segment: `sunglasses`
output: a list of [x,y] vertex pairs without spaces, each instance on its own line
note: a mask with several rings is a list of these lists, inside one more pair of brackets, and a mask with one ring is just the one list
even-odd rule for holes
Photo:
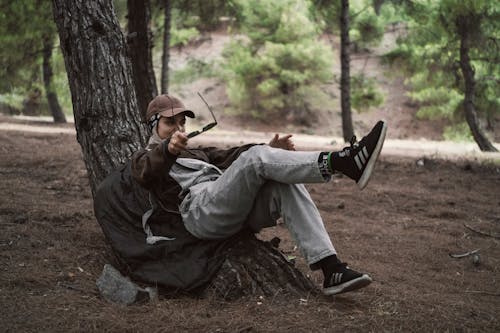
[[200,93],[198,92],[199,97],[203,100],[213,118],[213,122],[210,123],[206,125],[200,130],[198,130],[188,133],[187,137],[190,138],[194,137],[198,135],[211,129],[217,125],[217,121],[213,112],[210,106],[209,105]]
[[[188,133],[187,138],[192,138],[198,135],[211,129],[217,125],[218,124],[214,114],[211,108],[202,95],[199,92],[197,93],[202,100],[204,102],[213,118],[213,122],[210,123],[206,125],[200,130],[198,130]],[[173,110],[173,103],[171,103],[172,105],[172,120],[174,115]],[[169,95],[166,96],[170,99]]]

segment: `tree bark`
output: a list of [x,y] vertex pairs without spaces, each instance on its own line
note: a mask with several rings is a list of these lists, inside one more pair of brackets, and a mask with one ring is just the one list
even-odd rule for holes
[[98,185],[108,173],[127,160],[131,154],[146,144],[147,127],[140,122],[130,63],[127,53],[126,42],[114,13],[112,0],[87,1],[83,0],[53,0],[53,12],[59,35],[71,92],[78,141],[81,146],[93,195]]
[[341,52],[340,56],[341,64],[341,103],[342,123],[343,137],[345,142],[349,142],[354,134],[352,122],[350,92],[350,55],[349,24],[349,0],[342,0],[341,5],[340,25],[341,37]]
[[464,79],[465,88],[464,101],[464,107],[465,117],[473,136],[481,151],[486,151],[493,152],[498,151],[489,140],[480,124],[474,103],[475,89],[475,74],[471,64],[469,54],[470,42],[470,21],[468,17],[463,16],[459,16],[456,21],[459,35],[460,37],[460,65]]
[[66,123],[66,119],[61,107],[58,101],[57,95],[52,86],[52,80],[53,74],[51,61],[53,46],[53,41],[52,36],[44,38],[43,57],[43,79],[46,96],[48,103],[49,109],[53,117],[55,123]]
[[291,296],[305,298],[309,295],[318,294],[318,288],[302,272],[295,268],[293,263],[287,260],[283,254],[278,250],[279,239],[275,238],[270,242],[264,242],[258,239],[252,234],[239,234],[228,251],[228,256],[217,275],[213,280],[211,286],[207,289],[207,293],[212,293],[218,298],[230,301],[246,296],[255,295],[277,298]]
[[152,60],[152,33],[149,27],[151,15],[150,8],[150,0],[128,0],[128,23],[129,45],[129,52],[132,64],[133,74],[137,98],[139,109],[144,120],[148,104],[158,94]]
[[161,85],[161,92],[164,94],[168,93],[169,85],[169,70],[168,66],[169,62],[170,37],[171,17],[171,0],[165,0],[164,3],[165,7],[164,12],[165,17],[164,18],[164,28],[163,49],[162,62]]

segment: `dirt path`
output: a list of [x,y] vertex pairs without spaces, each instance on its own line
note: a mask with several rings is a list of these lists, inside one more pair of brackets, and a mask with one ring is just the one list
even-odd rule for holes
[[[500,161],[500,153],[482,153],[475,143],[461,143],[445,141],[389,139],[384,144],[383,155],[390,155],[414,157],[430,156],[451,159],[471,159]],[[274,132],[261,132],[246,130],[237,131],[220,129],[219,127],[191,140],[192,145],[205,145],[209,144],[216,145],[233,146],[246,143],[261,142],[267,142],[272,137]],[[72,124],[56,125],[50,122],[30,117],[13,118],[0,116],[0,131],[15,131],[39,133],[54,133],[77,134]],[[342,138],[338,137],[300,134],[294,134],[293,138],[298,149],[309,150],[329,150],[340,149],[344,146]],[[393,128],[389,127],[388,138]],[[495,146],[500,150],[500,143]]]
[[[198,299],[182,296],[160,300],[155,303],[123,307],[109,304],[99,297],[95,284],[104,264],[113,261],[101,231],[93,216],[92,201],[85,169],[74,133],[51,133],[29,132],[34,127],[24,127],[22,131],[0,130],[0,270],[0,326],[4,331],[41,332],[138,332],[146,331],[185,332],[359,332],[500,331],[498,312],[500,308],[500,169],[483,162],[477,163],[472,159],[452,162],[428,156],[418,165],[413,157],[383,155],[368,187],[360,192],[350,180],[337,178],[327,184],[307,186],[318,207],[341,258],[354,268],[370,273],[375,281],[362,291],[335,297],[282,298],[279,294],[274,298],[248,298],[229,303],[209,298]],[[322,278],[318,272],[309,272],[283,224],[260,233],[263,239],[281,237],[280,248],[298,257],[297,265],[320,286]],[[460,259],[450,258],[449,253],[460,254],[479,248],[479,264],[474,264],[471,256]]]

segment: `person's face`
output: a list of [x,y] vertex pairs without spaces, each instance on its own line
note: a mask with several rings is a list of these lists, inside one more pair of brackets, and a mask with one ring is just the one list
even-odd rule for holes
[[184,114],[178,114],[173,117],[166,117],[162,116],[159,120],[157,130],[158,134],[161,139],[165,139],[171,137],[176,131],[185,132],[185,127],[186,119]]

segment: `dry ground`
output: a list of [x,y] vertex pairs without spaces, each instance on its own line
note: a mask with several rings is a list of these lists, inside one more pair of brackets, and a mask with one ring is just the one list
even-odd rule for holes
[[[0,331],[13,332],[103,332],[238,332],[453,331],[500,331],[500,168],[483,163],[426,159],[423,166],[418,166],[413,159],[383,155],[370,185],[361,193],[348,179],[337,179],[325,185],[308,186],[342,259],[350,263],[351,267],[371,273],[374,283],[361,291],[333,297],[270,299],[250,298],[230,303],[215,300],[183,297],[127,307],[109,304],[98,296],[95,282],[105,263],[111,260],[101,232],[93,216],[92,202],[79,145],[72,134],[49,134],[0,131],[0,309]],[[293,252],[294,246],[282,225],[262,233],[265,240],[277,235],[283,240],[280,248]],[[462,253],[480,248],[480,264],[475,266],[471,257],[452,259],[448,253]],[[310,277],[320,285],[320,274],[314,273]],[[304,262],[299,259],[298,266],[307,272]],[[488,234],[482,235],[467,227]]]

